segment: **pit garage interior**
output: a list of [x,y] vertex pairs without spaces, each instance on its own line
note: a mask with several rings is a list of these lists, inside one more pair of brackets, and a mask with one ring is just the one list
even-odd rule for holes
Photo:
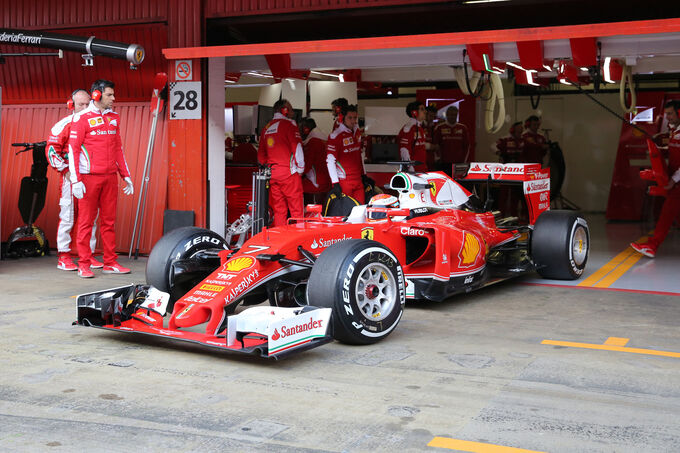
[[[677,221],[654,260],[635,253],[628,244],[650,236],[663,199],[649,195],[638,172],[650,166],[643,133],[625,124],[616,114],[652,135],[667,129],[662,107],[667,100],[680,99],[680,20],[670,9],[629,12],[606,1],[599,8],[581,1],[545,2],[349,2],[341,9],[314,2],[273,2],[277,6],[218,1],[181,3],[203,11],[191,19],[167,18],[169,37],[145,46],[153,71],[142,66],[122,84],[122,111],[141,126],[125,152],[140,173],[150,119],[142,101],[157,67],[168,72],[172,85],[178,63],[189,62],[203,93],[201,119],[171,120],[170,99],[157,135],[157,160],[140,259],[127,259],[135,201],[120,203],[117,224],[121,262],[133,269],[132,276],[101,276],[87,281],[55,269],[56,256],[0,260],[0,327],[4,368],[0,382],[0,445],[4,451],[121,451],[135,448],[144,451],[426,451],[631,452],[680,450],[680,337],[676,329],[680,314],[680,234]],[[563,152],[566,170],[559,195],[552,200],[552,208],[578,209],[589,222],[591,247],[585,274],[575,281],[547,280],[531,274],[442,302],[408,302],[401,323],[385,341],[369,346],[349,346],[337,342],[275,362],[232,356],[166,340],[73,327],[75,295],[144,280],[145,257],[163,233],[163,210],[194,211],[194,223],[223,235],[250,199],[250,166],[234,162],[236,142],[257,134],[279,97],[290,99],[299,118],[310,115],[326,133],[331,127],[330,100],[342,96],[357,104],[367,136],[385,137],[407,119],[402,109],[415,99],[443,110],[452,103],[460,106],[460,121],[469,124],[475,162],[498,162],[494,144],[515,123],[535,113]],[[2,241],[22,222],[16,210],[19,180],[28,173],[29,160],[13,166],[10,142],[44,140],[35,124],[25,139],[18,110],[43,109],[56,119],[68,112],[47,92],[45,102],[1,104]],[[491,118],[503,122],[495,134],[485,130],[486,99],[463,94],[453,71],[464,63],[483,72],[501,72],[505,115],[499,119],[496,105]],[[50,234],[56,227],[52,181],[45,210],[36,222]],[[633,83],[624,86],[625,102],[634,90],[636,110],[625,113],[619,99],[623,67],[630,66]],[[378,181],[387,182],[390,166],[368,154],[367,171]],[[192,38],[171,36],[172,27],[186,27],[189,20],[204,21]],[[0,84],[3,96],[23,79],[4,72]],[[18,28],[21,21],[5,19],[4,27]],[[604,59],[614,72],[605,83]],[[94,63],[114,72],[102,58]],[[171,184],[188,180],[183,190]],[[535,70],[525,61],[539,59]]]

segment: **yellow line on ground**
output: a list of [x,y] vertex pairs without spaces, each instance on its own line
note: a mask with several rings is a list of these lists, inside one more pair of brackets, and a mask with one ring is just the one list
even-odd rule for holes
[[[637,262],[642,256],[629,246],[623,251],[617,255],[590,276],[582,281],[576,286],[588,287],[607,288],[619,278]],[[638,239],[634,242],[641,243],[648,239],[653,233],[653,230]]]
[[660,356],[680,358],[680,353],[676,352],[646,349],[625,347],[606,344],[601,345],[585,343],[560,341],[547,340],[543,340],[541,344],[561,346],[580,348],[624,352]]
[[629,338],[613,337],[609,337],[604,343],[605,345],[620,346],[624,346],[629,342]]
[[644,256],[636,252],[634,254],[625,259],[625,261],[614,269],[612,272],[597,283],[591,286],[598,288],[608,288],[626,272],[636,263]]
[[434,437],[427,446],[477,453],[545,453],[536,451],[490,444],[440,437]]
[[586,286],[590,287],[598,282],[610,272],[623,262],[630,256],[634,253],[636,253],[632,248],[628,247],[628,248],[614,257],[614,258],[604,265],[590,276],[582,281],[576,286]]

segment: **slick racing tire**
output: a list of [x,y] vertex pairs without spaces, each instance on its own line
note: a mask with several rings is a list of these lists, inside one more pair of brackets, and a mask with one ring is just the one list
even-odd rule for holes
[[402,269],[398,261],[389,249],[377,242],[369,240],[352,239],[338,242],[327,248],[316,261],[309,278],[307,288],[307,299],[310,305],[333,308],[332,321],[333,337],[338,341],[349,344],[371,344],[380,341],[392,332],[401,319],[405,302],[405,281]]
[[588,223],[574,211],[562,210],[550,210],[541,214],[536,222],[531,239],[531,254],[538,273],[544,278],[564,280],[571,280],[578,279],[583,274],[588,257],[590,240]]
[[182,227],[171,231],[162,237],[154,246],[149,256],[146,267],[146,278],[147,284],[151,285],[162,291],[170,293],[173,302],[194,286],[189,287],[180,294],[174,289],[171,279],[172,264],[176,261],[190,258],[200,251],[208,249],[228,249],[227,245],[224,239],[216,233],[206,229],[195,227]]

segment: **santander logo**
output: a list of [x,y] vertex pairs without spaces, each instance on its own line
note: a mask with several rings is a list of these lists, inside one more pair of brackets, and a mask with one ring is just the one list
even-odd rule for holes
[[279,339],[280,337],[280,335],[277,329],[276,328],[271,338],[275,341]]

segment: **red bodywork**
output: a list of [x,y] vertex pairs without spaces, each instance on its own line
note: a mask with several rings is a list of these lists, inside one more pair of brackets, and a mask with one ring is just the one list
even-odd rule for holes
[[[252,291],[275,287],[278,279],[284,278],[305,280],[305,267],[293,262],[309,263],[299,248],[318,256],[330,245],[348,239],[370,239],[385,245],[395,254],[402,266],[406,280],[406,298],[442,300],[457,292],[468,291],[488,284],[491,276],[487,269],[487,256],[492,249],[519,238],[519,230],[498,229],[494,214],[490,212],[472,212],[463,206],[452,208],[435,208],[443,184],[459,185],[440,172],[415,175],[399,173],[408,187],[399,191],[403,206],[410,202],[409,208],[387,210],[387,219],[372,222],[353,214],[346,220],[339,217],[316,217],[291,220],[288,225],[264,230],[247,241],[240,250],[232,255],[230,251],[221,251],[221,266],[176,302],[168,326],[172,330],[207,323],[206,334],[216,334],[222,323],[226,305],[238,304]],[[473,164],[463,181],[483,182],[490,178],[494,182],[523,183],[532,226],[541,213],[549,208],[549,170],[541,170],[540,164]],[[418,181],[425,181],[430,187],[419,191],[413,188]],[[420,198],[426,212],[415,215]],[[293,263],[272,259],[272,255],[283,257]],[[461,187],[463,193],[471,194]]]

